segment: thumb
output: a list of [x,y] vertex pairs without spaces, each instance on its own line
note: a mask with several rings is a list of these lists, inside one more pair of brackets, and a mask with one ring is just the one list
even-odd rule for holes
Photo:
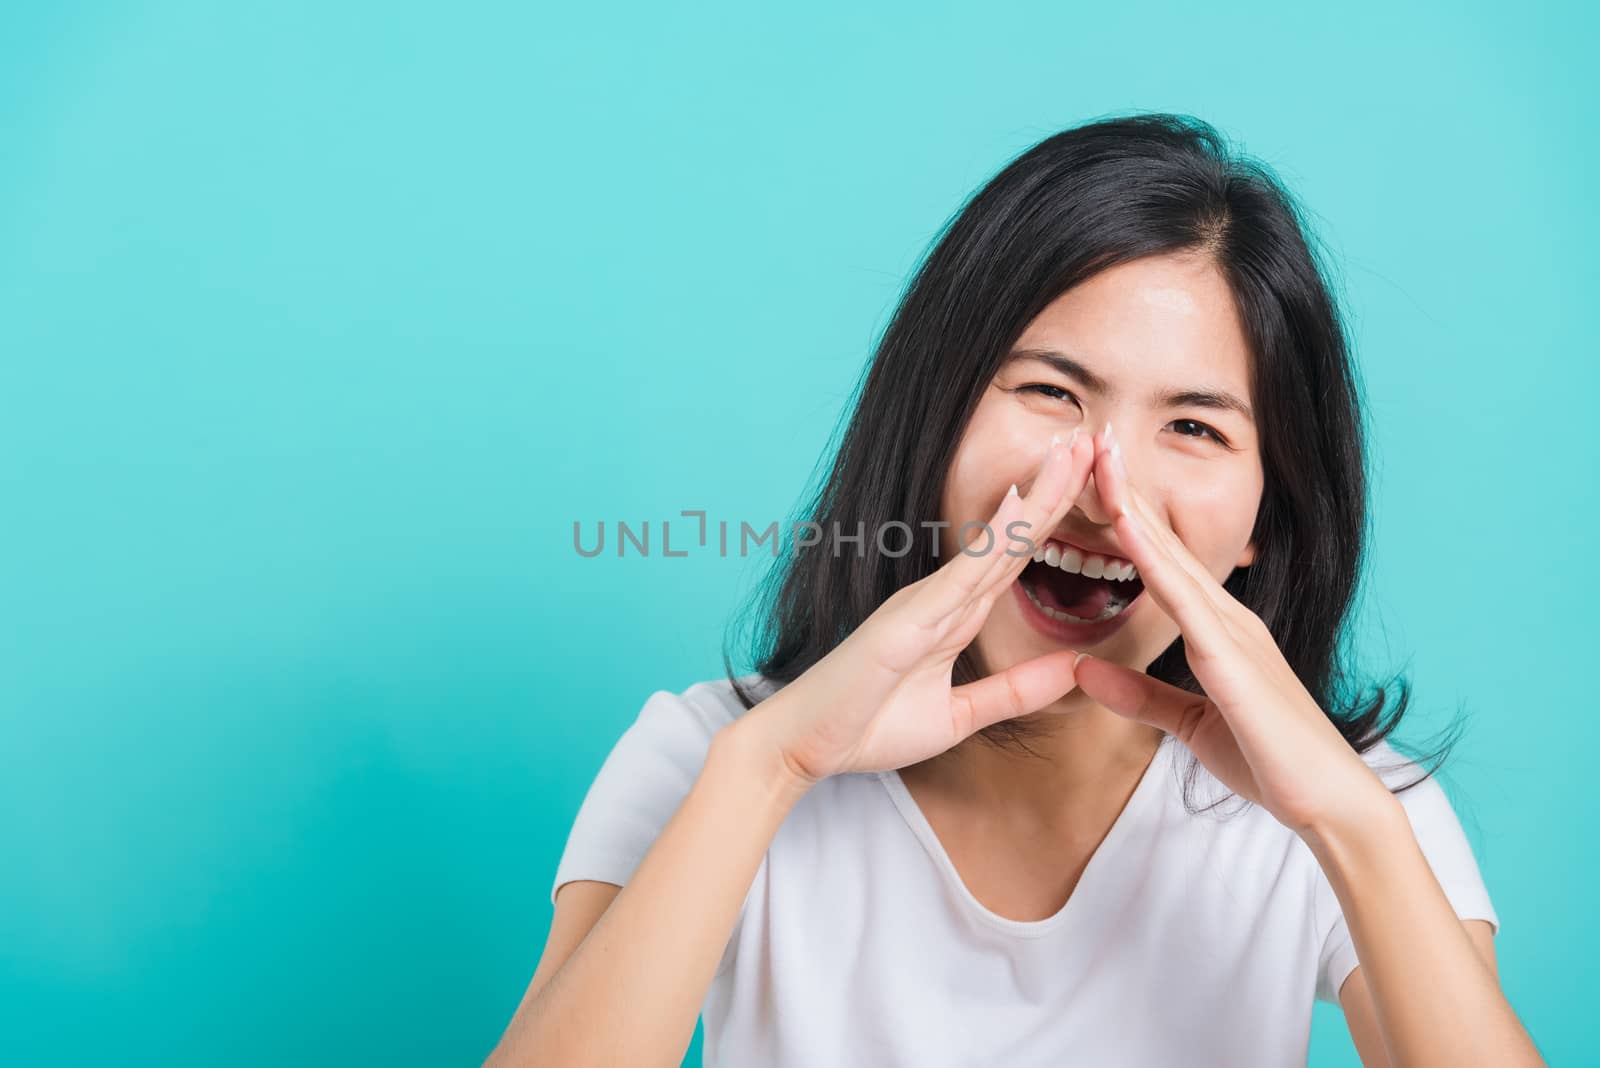
[[1181,735],[1186,722],[1190,730],[1212,707],[1208,697],[1182,689],[1110,661],[1080,653],[1075,660],[1074,671],[1078,687],[1091,698],[1117,714],[1158,728],[1170,734]]
[[970,725],[969,734],[1000,721],[1031,713],[1052,703],[1073,689],[1076,683],[1073,668],[1075,651],[1068,649],[1033,658],[979,680],[953,688],[951,692],[952,701],[966,711]]

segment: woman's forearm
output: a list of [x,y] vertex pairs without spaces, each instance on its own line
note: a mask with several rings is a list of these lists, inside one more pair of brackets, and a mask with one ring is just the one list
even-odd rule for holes
[[781,824],[806,789],[755,731],[743,729],[759,708],[715,734],[699,776],[634,873],[576,949],[511,1024],[486,1065],[615,1065],[677,1067],[689,1045],[703,1000],[758,868]]
[[1301,834],[1323,869],[1341,905],[1372,1000],[1379,1028],[1393,1066],[1543,1066],[1543,1061],[1435,877],[1398,799],[1385,792],[1337,820],[1310,828]]

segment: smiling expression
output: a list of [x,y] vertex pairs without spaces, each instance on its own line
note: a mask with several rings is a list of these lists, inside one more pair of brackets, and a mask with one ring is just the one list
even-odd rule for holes
[[[1112,423],[1133,485],[1219,582],[1255,558],[1251,537],[1263,488],[1263,472],[1251,405],[1251,356],[1231,291],[1211,260],[1195,252],[1149,257],[1108,268],[1063,293],[1030,322],[982,396],[958,446],[941,499],[946,554],[957,550],[952,529],[990,516],[1013,481],[1026,494],[1052,434],[1092,433]],[[1091,626],[1057,621],[1022,592],[1042,585],[1065,586],[1074,596],[1102,586],[1072,575],[1061,576],[1045,561],[1029,565],[1017,589],[997,600],[976,642],[988,669],[999,670],[1066,645],[1143,670],[1179,636],[1178,627],[1147,595],[1139,595],[1121,615]],[[1125,558],[1092,478],[1054,531],[1029,534],[1042,547],[1047,539],[1102,552],[1118,573]],[[1082,603],[1097,612],[1109,593],[1125,597],[1140,587],[1137,581],[1112,584]]]

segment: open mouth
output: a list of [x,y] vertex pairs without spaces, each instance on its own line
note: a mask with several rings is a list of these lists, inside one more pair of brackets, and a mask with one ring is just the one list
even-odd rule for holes
[[1118,616],[1145,587],[1132,561],[1084,551],[1060,542],[1050,541],[1039,547],[1032,562],[1025,567],[1018,580],[1029,599],[1046,616],[1063,622],[1081,624],[1100,623]]

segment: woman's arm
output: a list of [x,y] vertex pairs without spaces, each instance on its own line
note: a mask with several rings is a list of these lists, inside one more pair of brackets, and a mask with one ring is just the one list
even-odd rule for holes
[[[1364,1068],[1392,1068],[1377,1021],[1375,1006],[1361,969],[1358,965],[1350,971],[1337,993],[1350,1034]],[[1481,957],[1495,972],[1498,982],[1498,970],[1495,960],[1494,927],[1489,921],[1475,918],[1462,921]]]
[[[699,776],[634,873],[567,959],[544,981],[537,976],[485,1068],[509,1068],[514,1065],[679,1065],[691,1041],[700,1008],[760,862],[787,814],[809,785],[789,770],[779,751],[747,727],[754,711],[716,733]],[[757,707],[782,700],[782,692]]]
[[1074,669],[1081,689],[1113,711],[1176,735],[1225,786],[1262,807],[1305,840],[1338,899],[1372,998],[1383,1045],[1395,1065],[1540,1065],[1544,1064],[1432,872],[1403,804],[1346,740],[1288,663],[1266,623],[1231,594],[1132,486],[1108,427],[1097,444],[1095,477],[1126,553],[1135,561],[1148,593],[1182,630],[1185,657],[1204,694],[1190,692],[1113,662],[1084,654]]
[[[493,1068],[522,1064],[676,1066],[692,1039],[695,1020],[759,865],[788,813],[812,785],[834,774],[897,768],[940,754],[990,724],[1031,713],[1056,701],[1074,686],[1071,650],[1038,656],[971,684],[952,686],[952,665],[980,630],[989,612],[1032,557],[989,539],[983,550],[971,551],[976,538],[931,573],[894,593],[843,641],[793,681],[715,734],[695,782],[628,880],[607,906],[603,887],[584,888],[551,936],[548,954],[572,953],[538,987],[533,983],[487,1065]],[[1017,538],[1016,529],[1052,530],[1087,482],[1093,450],[1075,434],[1065,442],[1052,441],[1026,497],[1013,485],[990,519],[990,529]],[[599,912],[586,936],[577,929]]]
[[[1399,800],[1385,791],[1337,819],[1316,821],[1301,833],[1337,895],[1360,962],[1361,980],[1369,996],[1388,1065],[1541,1065],[1545,1063],[1501,990],[1493,967],[1483,958],[1434,875]],[[1368,1068],[1385,1063],[1361,1051]]]

